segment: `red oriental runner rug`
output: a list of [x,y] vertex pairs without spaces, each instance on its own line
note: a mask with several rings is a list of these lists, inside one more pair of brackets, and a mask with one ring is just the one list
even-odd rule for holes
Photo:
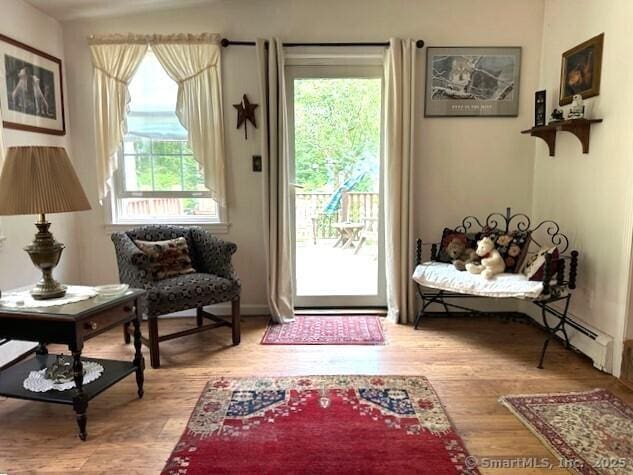
[[453,429],[437,395],[426,378],[417,376],[305,376],[297,377],[216,378],[209,382],[196,405],[185,431],[162,472],[166,475],[239,474],[389,474],[469,475],[478,474],[460,438]]
[[569,470],[573,473],[585,475],[613,474],[624,475],[633,473],[633,408],[605,389],[596,389],[586,392],[551,394],[504,396],[499,400],[559,458],[560,466]]
[[261,343],[273,345],[375,345],[384,344],[385,340],[380,318],[375,316],[296,316],[294,322],[286,324],[269,323]]

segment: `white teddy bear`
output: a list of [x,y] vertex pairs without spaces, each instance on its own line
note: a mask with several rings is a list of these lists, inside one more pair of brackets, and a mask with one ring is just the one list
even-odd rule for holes
[[481,264],[476,264],[470,263],[466,265],[466,270],[473,274],[480,274],[487,279],[492,279],[497,274],[503,273],[505,270],[505,263],[499,252],[495,248],[495,244],[490,238],[485,237],[477,242],[476,254],[481,257]]

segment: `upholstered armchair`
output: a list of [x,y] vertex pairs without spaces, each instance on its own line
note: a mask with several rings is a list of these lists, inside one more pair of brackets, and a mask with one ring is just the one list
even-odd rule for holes
[[[237,346],[240,341],[240,282],[232,267],[231,256],[238,250],[235,244],[220,240],[201,228],[166,225],[149,225],[125,232],[113,233],[111,237],[115,248],[118,264],[120,281],[133,287],[145,289],[147,293],[143,303],[143,315],[148,319],[149,339],[143,338],[143,343],[149,347],[151,366],[159,369],[160,363],[159,343],[164,341],[223,326],[232,327],[232,343]],[[186,240],[194,273],[153,281],[149,268],[149,257],[136,245],[134,241],[164,241],[181,237]],[[158,334],[158,317],[166,314],[196,308],[196,327],[182,331],[162,336]],[[231,301],[232,317],[230,321],[206,312],[204,306]],[[129,325],[124,328],[125,343],[130,343],[130,330]],[[203,324],[204,319],[212,320],[210,324]]]

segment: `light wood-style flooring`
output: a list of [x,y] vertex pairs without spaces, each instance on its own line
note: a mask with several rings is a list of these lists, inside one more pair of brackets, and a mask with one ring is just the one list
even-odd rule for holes
[[[88,411],[88,442],[81,442],[77,437],[72,407],[0,398],[0,473],[157,474],[177,442],[200,393],[211,375],[243,376],[258,375],[379,374],[423,375],[429,378],[471,454],[480,457],[549,457],[556,460],[531,433],[496,400],[500,395],[588,390],[597,387],[607,388],[633,405],[633,393],[614,378],[593,368],[589,359],[565,350],[559,342],[551,344],[543,371],[535,368],[544,334],[534,326],[487,317],[474,318],[458,317],[427,320],[419,330],[385,322],[387,344],[383,346],[271,346],[259,344],[267,319],[262,317],[244,317],[242,327],[242,344],[232,348],[229,329],[221,329],[161,344],[162,368],[151,370],[146,349],[145,397],[138,401],[133,375],[91,401]],[[88,342],[84,351],[85,356],[121,359],[132,359],[133,347],[123,343],[121,330],[112,330]],[[550,475],[568,472],[563,470],[505,469],[481,471],[501,475],[546,473]],[[194,324],[194,319],[173,319],[159,322],[162,330],[172,332]]]

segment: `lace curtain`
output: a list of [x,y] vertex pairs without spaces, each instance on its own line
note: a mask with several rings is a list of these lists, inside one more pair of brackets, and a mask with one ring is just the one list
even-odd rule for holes
[[204,172],[205,185],[210,191],[213,199],[221,206],[226,206],[224,144],[219,37],[215,35],[203,35],[194,37],[190,35],[176,35],[174,36],[154,36],[151,40],[151,47],[157,58],[172,79],[178,83],[178,91],[176,114],[182,125],[188,132],[188,140],[194,156]]
[[94,70],[93,84],[95,123],[95,133],[99,200],[102,202],[108,192],[112,177],[117,168],[116,153],[127,130],[126,119],[130,99],[128,85],[148,48],[147,42],[142,39],[131,37],[111,37],[103,40],[94,40],[90,46]]
[[91,50],[95,71],[94,84],[95,106],[95,128],[97,147],[97,161],[100,201],[107,195],[112,176],[117,167],[116,154],[126,130],[126,119],[129,100],[128,84],[150,45],[158,60],[173,80],[178,83],[176,114],[184,128],[188,130],[188,139],[195,158],[200,164],[204,174],[205,184],[220,206],[226,206],[225,172],[223,130],[219,35],[212,34],[192,35],[183,34],[163,36],[115,35],[91,39]]

